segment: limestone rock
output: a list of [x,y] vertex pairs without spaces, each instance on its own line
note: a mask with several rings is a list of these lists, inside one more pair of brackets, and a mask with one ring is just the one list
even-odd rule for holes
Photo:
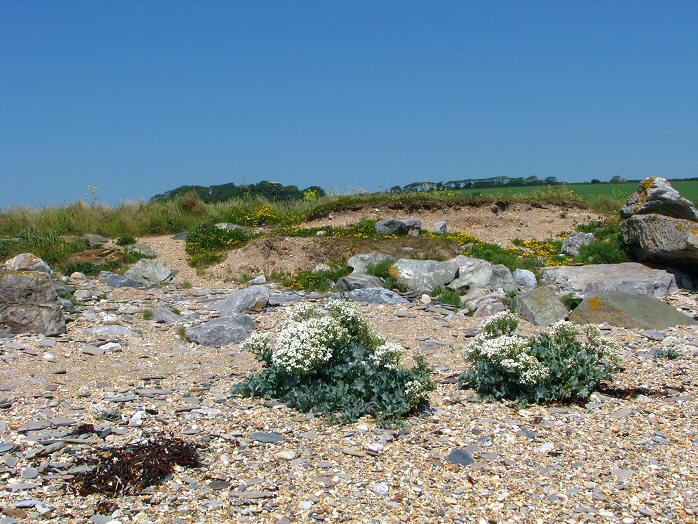
[[506,266],[499,264],[492,264],[487,261],[471,257],[459,256],[459,262],[458,277],[447,286],[456,291],[461,292],[470,289],[474,289],[483,288],[492,290],[501,289],[506,293],[517,290],[517,285],[510,271]]
[[374,266],[382,262],[387,261],[393,262],[396,260],[393,256],[377,252],[371,252],[369,253],[364,253],[355,255],[348,259],[347,265],[353,269],[353,273],[367,273],[368,267],[370,266]]
[[141,259],[125,272],[125,276],[131,279],[146,285],[156,285],[170,281],[174,278],[174,274],[171,269],[164,265],[163,263],[148,259]]
[[188,339],[193,342],[204,345],[214,347],[220,347],[241,342],[247,338],[252,332],[254,328],[254,320],[249,315],[242,313],[229,313],[221,317],[196,326],[191,327],[185,332]]
[[629,294],[661,297],[677,292],[677,287],[674,275],[664,270],[654,269],[638,263],[630,262],[616,264],[601,264],[581,266],[566,266],[548,267],[542,269],[542,283],[551,288],[558,296],[569,295],[573,298],[582,299],[592,295],[614,292],[620,292]]
[[537,280],[535,274],[531,271],[519,268],[516,268],[513,273],[513,277],[515,281],[519,288],[525,290],[529,289],[533,289],[537,287]]
[[443,220],[445,221],[439,221],[435,223],[434,228],[434,232],[436,233],[443,234],[447,233],[447,221]]
[[604,295],[593,295],[585,299],[569,316],[570,321],[582,324],[599,324],[603,323],[626,328],[651,329],[664,329],[678,325],[697,325],[697,321],[681,313],[669,304],[649,296],[631,295],[623,293],[612,292]]
[[6,269],[12,271],[30,271],[43,272],[49,274],[53,273],[52,272],[49,265],[40,258],[30,253],[22,253],[6,261],[5,264]]
[[507,310],[505,303],[504,305],[505,294],[501,289],[495,290],[491,290],[484,288],[476,288],[471,290],[461,298],[461,303],[463,307],[469,311],[473,312],[475,317],[486,317]]
[[101,247],[105,245],[108,241],[108,239],[102,236],[95,234],[85,234],[84,237],[87,241],[90,246],[95,247]]
[[585,233],[581,232],[568,236],[563,242],[561,250],[562,254],[570,256],[579,256],[581,247],[591,244],[595,239],[594,233]]
[[548,326],[566,317],[569,312],[558,296],[545,286],[541,286],[534,289],[522,293],[515,298],[513,302],[514,311],[522,318],[538,326]]
[[399,259],[389,270],[391,276],[408,289],[420,293],[429,293],[437,287],[448,284],[454,280],[461,262],[461,259],[468,258],[460,256],[453,259],[442,262],[431,260]]
[[358,273],[353,273],[349,275],[338,279],[334,287],[338,291],[349,291],[357,289],[383,287],[383,281],[378,277],[370,275]]
[[421,221],[417,219],[409,219],[401,220],[393,218],[382,220],[376,223],[376,231],[381,234],[386,235],[399,235],[410,234],[414,236],[418,236],[421,230]]
[[379,304],[404,305],[411,304],[409,300],[395,292],[381,287],[382,288],[369,288],[357,289],[341,294],[341,297],[345,299],[368,304]]
[[634,215],[649,214],[655,214],[698,222],[698,208],[689,200],[680,195],[665,178],[657,177],[652,177],[644,180],[640,185],[637,191],[631,195],[621,212],[622,218],[628,218]]
[[683,219],[673,218],[656,214],[645,214],[641,215],[635,215],[621,223],[622,240],[630,250],[633,256],[639,260],[650,260],[673,264],[698,268],[698,223]]
[[99,274],[99,281],[108,286],[114,288],[123,288],[127,287],[134,288],[138,288],[143,287],[142,283],[122,275],[107,271],[101,271]]
[[45,272],[9,272],[1,271],[0,276],[0,332],[11,333],[40,333],[51,336],[60,334],[65,332],[65,319],[50,277]]
[[213,307],[223,313],[253,311],[257,312],[262,311],[269,301],[270,292],[267,287],[260,285],[253,285],[253,286],[243,289],[234,292],[226,298],[213,305]]

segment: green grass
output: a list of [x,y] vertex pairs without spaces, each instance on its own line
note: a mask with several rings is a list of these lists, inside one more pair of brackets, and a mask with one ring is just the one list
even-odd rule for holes
[[451,289],[446,287],[440,286],[433,291],[432,294],[437,300],[444,304],[452,305],[453,306],[459,308],[461,307],[461,296],[455,291]]
[[351,268],[347,266],[346,261],[328,261],[329,270],[322,271],[302,270],[292,274],[277,272],[272,273],[270,277],[271,280],[291,289],[298,290],[323,292],[331,290],[338,279],[351,273]]
[[588,224],[578,226],[577,230],[581,232],[589,232],[594,234],[595,240],[591,244],[581,247],[579,256],[575,257],[574,261],[578,263],[590,264],[613,263],[618,263],[630,261],[631,257],[621,241],[620,220],[616,219],[604,221],[595,221]]

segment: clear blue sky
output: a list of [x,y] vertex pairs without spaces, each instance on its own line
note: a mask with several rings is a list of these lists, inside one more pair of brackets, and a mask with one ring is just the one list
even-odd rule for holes
[[102,202],[141,198],[184,184],[247,183],[264,179],[341,190],[385,188],[414,181],[496,176],[555,176],[568,181],[661,175],[671,177],[698,176],[698,1],[418,1],[161,1],[60,1],[0,0],[0,205],[60,203],[84,196],[88,184],[98,186]]

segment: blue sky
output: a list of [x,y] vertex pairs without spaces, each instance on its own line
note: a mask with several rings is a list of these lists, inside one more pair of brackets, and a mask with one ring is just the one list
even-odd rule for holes
[[58,204],[84,196],[88,183],[98,187],[101,202],[143,198],[183,184],[248,183],[264,179],[340,190],[379,189],[414,181],[496,176],[553,176],[570,181],[658,175],[673,177],[698,176],[698,1],[484,1],[480,2],[340,1],[68,1],[0,0],[0,206]]

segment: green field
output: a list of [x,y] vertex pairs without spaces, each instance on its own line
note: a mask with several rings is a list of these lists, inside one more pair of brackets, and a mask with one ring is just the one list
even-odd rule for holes
[[[591,205],[601,199],[608,198],[617,202],[624,201],[637,189],[638,183],[600,184],[582,183],[580,184],[568,184],[572,190]],[[468,189],[458,190],[465,196],[470,196],[479,193],[483,195],[523,195],[538,190],[541,186],[529,186],[525,187],[510,187],[490,188]],[[698,181],[675,181],[670,184],[685,197],[698,205]]]

